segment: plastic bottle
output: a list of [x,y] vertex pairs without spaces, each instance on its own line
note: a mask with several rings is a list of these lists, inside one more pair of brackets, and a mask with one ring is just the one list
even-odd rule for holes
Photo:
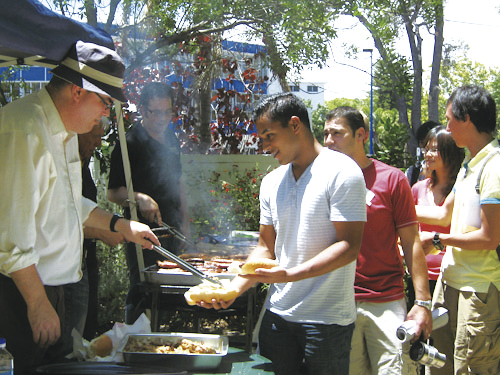
[[14,375],[14,357],[7,351],[6,346],[6,339],[2,338],[0,338],[0,375]]

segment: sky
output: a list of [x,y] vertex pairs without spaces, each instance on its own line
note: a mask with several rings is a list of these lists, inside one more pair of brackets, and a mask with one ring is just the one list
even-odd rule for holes
[[[325,82],[325,101],[340,97],[353,98],[363,98],[368,96],[370,91],[370,52],[359,53],[356,59],[346,58],[342,48],[344,44],[353,44],[359,47],[360,52],[364,49],[373,49],[373,61],[379,58],[370,35],[353,17],[346,17],[340,20],[338,38],[331,43],[330,58],[327,62],[327,67],[322,69],[316,68],[305,68],[302,74],[302,81],[319,82]],[[500,48],[496,43],[500,38],[500,16],[499,12],[500,0],[447,0],[445,4],[445,17],[444,33],[445,43],[457,44],[461,41],[469,45],[468,57],[472,60],[483,64],[489,67],[500,67]],[[423,41],[423,61],[424,69],[428,70],[432,60],[432,54],[433,42],[430,35]],[[405,34],[400,43],[399,52],[409,56],[409,45]]]
[[[335,25],[338,31],[338,38],[330,42],[330,58],[326,63],[326,68],[308,67],[304,68],[300,81],[307,82],[325,83],[325,101],[340,97],[351,98],[363,98],[368,96],[370,92],[370,52],[361,52],[354,58],[347,58],[344,52],[343,45],[356,45],[360,51],[364,49],[373,49],[373,63],[378,59],[378,53],[374,47],[373,41],[367,30],[352,17],[342,17]],[[500,48],[496,43],[500,38],[500,0],[445,0],[445,20],[444,33],[445,43],[459,44],[461,40],[469,46],[468,57],[472,60],[483,64],[489,67],[500,67]],[[431,63],[433,44],[432,36],[424,36],[423,49],[423,60],[424,70],[428,70]],[[399,52],[405,55],[410,56],[408,42],[405,33],[399,43]],[[428,86],[425,81],[429,73],[424,71],[424,87]],[[42,0],[43,3],[51,3],[47,0]]]

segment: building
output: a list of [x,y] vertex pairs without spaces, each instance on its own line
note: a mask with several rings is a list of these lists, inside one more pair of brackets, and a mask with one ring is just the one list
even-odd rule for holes
[[302,99],[311,101],[312,109],[316,109],[320,105],[324,105],[325,101],[324,95],[325,89],[325,82],[305,82],[291,83],[289,86],[291,91]]
[[38,66],[24,66],[20,67],[0,67],[0,83],[4,93],[6,101],[9,102],[16,98],[38,91],[49,81],[52,76],[49,68]]

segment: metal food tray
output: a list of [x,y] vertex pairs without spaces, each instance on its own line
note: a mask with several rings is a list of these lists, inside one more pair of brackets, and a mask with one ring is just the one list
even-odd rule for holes
[[[152,333],[150,334],[127,334],[124,338],[118,350],[123,356],[125,363],[159,363],[184,370],[191,370],[214,369],[219,366],[224,356],[227,355],[229,345],[227,336],[208,334],[184,333]],[[125,352],[124,350],[130,337],[148,340],[152,340],[153,344],[162,345],[171,342],[176,343],[182,339],[187,339],[205,344],[210,346],[216,350],[216,354],[181,354],[159,353],[137,352]]]
[[[195,286],[201,284],[202,280],[188,272],[178,270],[174,271],[170,269],[162,269],[156,265],[152,265],[143,270],[145,281],[154,284],[180,286]],[[226,279],[231,280],[237,275],[225,272],[223,273],[214,273],[206,272],[208,276],[216,277],[220,279]]]

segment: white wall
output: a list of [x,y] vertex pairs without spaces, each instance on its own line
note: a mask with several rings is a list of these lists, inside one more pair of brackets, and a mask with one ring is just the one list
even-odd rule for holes
[[210,201],[210,196],[209,191],[214,187],[207,182],[213,177],[213,171],[217,172],[221,174],[220,179],[225,181],[232,182],[231,178],[228,174],[228,171],[232,171],[235,165],[242,174],[246,169],[250,170],[256,168],[261,173],[265,174],[280,165],[271,155],[198,155],[200,154],[187,155],[183,154],[181,157],[183,172],[183,176],[186,188],[186,194],[188,202],[188,206],[192,207],[201,200]]

